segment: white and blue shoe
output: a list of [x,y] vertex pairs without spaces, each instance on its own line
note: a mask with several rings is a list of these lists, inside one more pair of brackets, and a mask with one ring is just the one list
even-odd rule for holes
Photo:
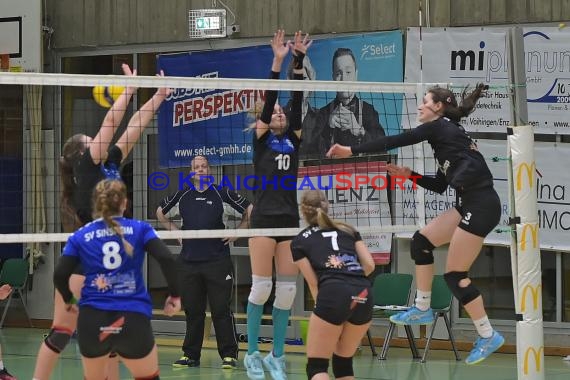
[[255,351],[254,353],[250,354],[246,354],[244,360],[244,366],[246,369],[248,378],[254,380],[261,380],[265,379],[264,371],[263,366],[263,360],[259,351]]
[[488,338],[484,338],[480,337],[474,342],[474,347],[467,358],[466,358],[465,362],[470,365],[479,363],[484,360],[488,357],[494,352],[498,350],[504,344],[505,340],[503,336],[494,330],[492,336]]
[[275,380],[287,380],[286,371],[285,356],[283,355],[279,357],[274,357],[271,351],[263,360],[264,365],[270,372],[271,377]]
[[431,324],[435,321],[433,310],[430,308],[425,311],[419,310],[414,304],[411,308],[406,311],[393,315],[389,318],[392,323],[399,325],[426,325]]

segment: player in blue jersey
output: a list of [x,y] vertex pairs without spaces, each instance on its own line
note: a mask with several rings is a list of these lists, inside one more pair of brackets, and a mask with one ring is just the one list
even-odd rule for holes
[[308,332],[307,353],[308,360],[306,368],[308,379],[328,379],[328,366],[331,357],[334,377],[338,379],[354,379],[352,362],[353,356],[370,325],[373,305],[371,282],[367,277],[373,272],[375,265],[372,257],[358,232],[350,225],[332,220],[328,215],[329,204],[324,193],[319,190],[308,190],[303,193],[300,206],[303,217],[308,226],[295,237],[291,244],[293,259],[303,275],[309,287],[316,304],[310,318],[310,328]]
[[70,312],[77,312],[74,296],[68,284],[76,264],[81,263],[86,277],[79,302],[78,341],[83,363],[85,380],[99,380],[105,378],[107,361],[111,352],[116,353],[136,379],[159,379],[158,355],[151,326],[152,306],[150,297],[145,286],[142,270],[146,251],[158,261],[168,284],[170,294],[165,303],[164,311],[166,315],[172,315],[181,309],[177,286],[175,259],[150,225],[144,222],[122,217],[127,205],[126,185],[120,180],[103,180],[97,184],[93,195],[94,215],[97,219],[81,228],[69,238],[54,272],[54,283]]
[[[126,87],[124,91],[117,99],[107,113],[96,136],[92,138],[83,134],[74,135],[64,144],[60,161],[60,170],[62,185],[60,205],[60,214],[64,232],[72,232],[92,219],[91,195],[96,184],[104,178],[120,178],[119,169],[122,162],[129,154],[145,128],[150,122],[163,101],[169,95],[169,89],[165,88],[158,89],[154,96],[141,107],[131,118],[126,129],[114,145],[110,143],[117,131],[132,96],[137,90],[133,87]],[[77,316],[66,311],[60,294],[56,290],[54,302],[54,315],[52,328],[42,344],[38,353],[33,380],[48,380],[56,364],[60,354],[65,348],[75,330],[77,323]],[[71,278],[71,287],[75,295],[79,295],[84,279],[79,265]],[[118,366],[110,366],[109,380],[118,380]],[[123,64],[122,68],[125,75],[137,75],[127,64]]]
[[[286,379],[285,366],[284,346],[290,311],[295,297],[298,270],[292,261],[290,247],[291,236],[257,236],[249,239],[249,245],[252,273],[252,287],[248,298],[247,317],[248,352],[243,360],[250,379],[264,379],[264,364],[274,380]],[[288,120],[282,108],[277,102],[277,91],[268,90],[261,115],[253,126],[254,132],[253,142],[254,152],[253,162],[257,188],[255,192],[254,204],[250,224],[252,228],[299,227],[299,214],[295,188],[299,162],[299,152],[302,124],[301,115],[302,91],[294,91]],[[290,50],[293,54],[294,66],[294,79],[303,80],[303,63],[304,57],[311,43],[307,35],[303,37],[300,31],[295,34],[294,43],[284,41],[285,31],[278,30],[271,41],[271,45],[274,55],[271,71],[271,79],[278,79],[283,60]],[[272,279],[274,262],[277,274],[272,315],[273,321],[273,350],[262,360],[258,347],[258,337],[264,305],[270,297],[273,284]]]

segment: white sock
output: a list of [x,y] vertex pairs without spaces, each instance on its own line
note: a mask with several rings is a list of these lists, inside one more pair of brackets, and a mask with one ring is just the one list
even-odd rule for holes
[[422,291],[418,289],[416,293],[415,305],[418,309],[422,311],[426,311],[430,308],[431,304],[431,291]]
[[491,337],[493,333],[493,329],[491,325],[487,316],[484,316],[483,318],[473,321],[477,330],[478,334],[483,338],[489,338]]
[[3,360],[0,360],[0,371],[4,369],[4,367]]

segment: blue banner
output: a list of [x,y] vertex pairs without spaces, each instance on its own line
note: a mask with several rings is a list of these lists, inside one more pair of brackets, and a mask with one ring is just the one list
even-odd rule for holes
[[[266,97],[264,91],[255,89],[231,90],[175,89],[160,109],[158,117],[161,167],[187,167],[195,155],[205,155],[212,165],[230,165],[252,163],[252,133],[246,129],[252,123],[251,110]],[[324,151],[334,142],[349,144],[364,138],[371,138],[380,134],[394,134],[400,132],[401,94],[362,93],[361,94],[323,93],[305,93],[303,112],[303,135],[302,156],[324,156]],[[350,80],[392,82],[403,82],[403,56],[402,33],[398,31],[315,40],[305,60],[305,80]],[[269,44],[261,46],[158,56],[157,68],[169,76],[236,78],[268,78],[273,55]],[[289,92],[281,92],[279,102],[288,113]],[[335,117],[344,113],[350,116],[349,120],[354,129],[342,127],[342,120]],[[282,67],[281,77],[286,80],[288,64],[287,60]]]

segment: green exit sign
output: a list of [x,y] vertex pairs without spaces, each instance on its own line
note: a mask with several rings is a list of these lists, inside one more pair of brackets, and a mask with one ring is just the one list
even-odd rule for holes
[[196,20],[196,29],[201,30],[214,30],[219,29],[221,24],[219,16],[211,16],[209,17],[197,17]]

